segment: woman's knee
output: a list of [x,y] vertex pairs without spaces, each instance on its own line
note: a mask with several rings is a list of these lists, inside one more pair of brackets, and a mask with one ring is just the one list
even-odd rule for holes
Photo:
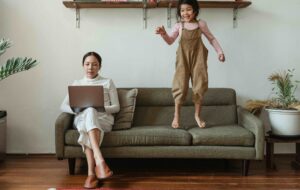
[[96,109],[92,107],[89,107],[85,109],[84,112],[88,114],[97,114],[97,110]]
[[92,112],[97,112],[97,110],[96,109],[92,107],[89,107],[85,109],[85,111]]

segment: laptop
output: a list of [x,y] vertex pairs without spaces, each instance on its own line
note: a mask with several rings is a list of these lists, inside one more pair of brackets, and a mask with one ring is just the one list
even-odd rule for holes
[[71,109],[76,113],[78,113],[89,107],[93,107],[94,108],[98,111],[100,112],[104,112],[105,111],[104,106],[104,95],[103,86],[98,85],[100,86],[68,86],[69,100]]

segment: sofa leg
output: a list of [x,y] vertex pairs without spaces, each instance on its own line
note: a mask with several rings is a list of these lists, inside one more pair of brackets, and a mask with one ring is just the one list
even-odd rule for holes
[[68,158],[69,172],[70,175],[74,175],[75,174],[75,170],[76,158]]
[[228,159],[224,159],[224,170],[227,171],[229,170],[229,160]]
[[250,160],[243,160],[243,164],[242,173],[243,176],[248,176],[249,167],[250,163]]

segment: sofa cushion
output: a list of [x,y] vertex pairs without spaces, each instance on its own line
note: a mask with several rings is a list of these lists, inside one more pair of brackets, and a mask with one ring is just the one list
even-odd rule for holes
[[[171,125],[174,114],[174,106],[137,106],[136,108],[135,115],[133,123],[133,126],[139,126],[154,125],[152,126],[161,125]],[[201,117],[207,124],[207,126],[226,125],[232,125],[237,124],[237,109],[236,105],[221,105],[219,106],[203,106],[201,112]],[[180,122],[180,126],[185,129],[197,126],[194,117],[194,113],[195,111],[194,106],[183,106],[181,109]]]
[[[103,141],[101,146],[106,147],[130,146],[186,146],[192,144],[192,136],[186,130],[178,129],[174,129],[169,126],[143,126],[139,127],[133,127],[127,130],[116,131],[112,131],[107,133],[105,133]],[[77,142],[79,137],[79,133],[75,130],[67,130],[65,137],[65,143],[69,145],[73,145],[80,146]]]
[[188,130],[188,132],[192,135],[193,139],[192,141],[193,145],[208,145],[219,146],[217,145],[226,146],[254,146],[255,138],[253,134],[248,130],[240,126],[236,125],[230,125],[226,126],[219,126],[209,127],[201,129],[198,127],[193,128]]
[[178,130],[171,128],[171,126],[143,126],[139,127],[133,127],[128,130],[119,131],[115,131],[105,134],[102,146],[160,146],[164,145],[168,146],[169,145],[176,146],[187,145],[191,145],[192,141],[192,137],[187,131],[179,129]]
[[[170,125],[172,121],[174,114],[174,102],[170,88],[139,88],[139,92],[137,97],[137,101],[136,105],[135,114],[133,121],[133,126],[160,125]],[[236,95],[234,89],[218,88],[209,88],[204,97],[203,105],[201,111],[201,118],[206,121],[208,126],[225,125],[232,125],[237,124],[237,116]],[[186,129],[189,128],[194,127],[197,125],[194,118],[194,104],[192,101],[192,92],[190,88],[186,100],[184,104],[181,108],[181,126]]]
[[135,110],[136,98],[138,91],[137,89],[118,89],[118,95],[120,106],[120,110],[115,116],[115,122],[112,129],[115,130],[127,129],[131,128],[131,127],[133,120],[134,112]]
[[[174,106],[174,101],[171,88],[139,88],[139,94],[137,98],[137,106]],[[236,103],[236,94],[234,89],[226,88],[209,88],[204,95],[203,104],[201,105],[206,106],[229,105],[235,105]],[[187,95],[186,100],[183,105],[184,106],[194,106],[194,104],[192,100],[192,91],[191,87],[188,91]]]

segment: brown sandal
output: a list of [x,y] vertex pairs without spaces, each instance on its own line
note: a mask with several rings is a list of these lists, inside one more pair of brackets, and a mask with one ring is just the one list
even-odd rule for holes
[[105,169],[103,167],[97,166],[95,168],[95,172],[97,177],[99,180],[103,180],[109,178],[113,175],[113,171],[112,171],[107,167],[108,168],[106,172]]
[[96,176],[94,175],[89,175],[86,179],[84,184],[84,188],[89,189],[93,189],[97,188],[98,182],[98,180]]

